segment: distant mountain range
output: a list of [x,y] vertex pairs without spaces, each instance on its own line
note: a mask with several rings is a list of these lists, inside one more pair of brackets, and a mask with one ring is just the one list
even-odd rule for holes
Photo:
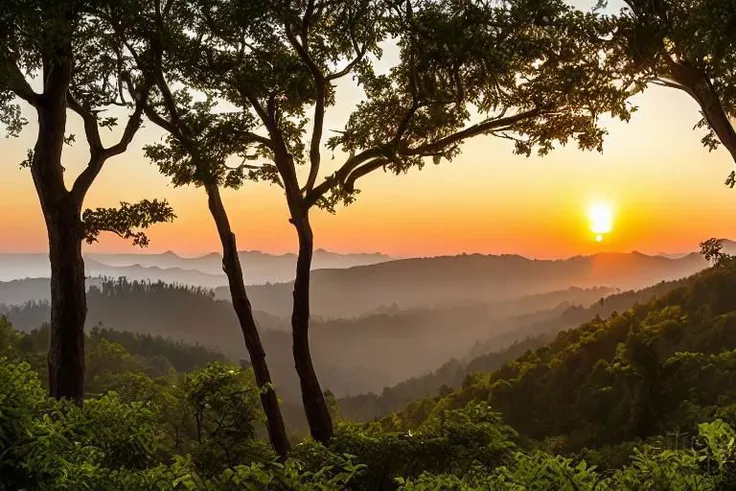
[[[161,254],[85,254],[85,263],[87,275],[91,277],[125,277],[138,280],[160,280],[165,282],[208,287],[226,286],[226,279],[221,266],[222,256],[217,253],[191,258],[182,257],[169,251]],[[240,255],[247,284],[259,284],[285,282],[293,278],[296,262],[296,254],[273,255],[257,251],[240,251]],[[50,274],[48,254],[0,254],[0,281],[6,281],[29,278],[48,278]],[[341,254],[318,249],[314,254],[313,269],[340,268],[374,264],[391,260],[389,256],[378,253]]]
[[[624,290],[640,289],[658,282],[675,280],[689,276],[707,267],[707,263],[700,254],[692,253],[680,258],[670,258],[633,253],[606,253],[563,260],[534,260],[515,255],[489,256],[476,254],[459,256],[401,260],[340,270],[318,270],[313,273],[311,311],[314,316],[327,318],[352,317],[395,305],[400,309],[446,307],[465,305],[475,302],[499,301],[575,287],[586,288],[599,287],[618,288]],[[253,304],[259,309],[277,316],[286,316],[290,312],[292,283],[254,286],[248,290]],[[218,298],[227,299],[227,289],[221,287],[215,291]]]
[[[636,253],[606,253],[563,260],[535,260],[513,255],[494,256],[474,255],[401,260],[348,268],[316,270],[313,275],[312,300],[313,327],[311,337],[314,360],[325,383],[337,395],[373,391],[438,367],[447,360],[501,349],[519,338],[535,334],[538,321],[546,329],[548,320],[578,318],[576,305],[588,306],[619,289],[630,290],[686,277],[708,266],[701,255],[693,253],[677,259]],[[217,288],[213,297],[207,289],[178,289],[160,285],[133,284],[126,288],[92,277],[87,284],[95,287],[89,297],[88,327],[98,322],[115,329],[161,334],[188,341],[216,345],[232,358],[245,356],[242,340],[225,288]],[[290,353],[291,337],[288,320],[291,304],[291,282],[248,287],[276,379],[289,387],[288,393],[298,393]],[[0,283],[0,309],[21,329],[28,330],[48,319],[48,305],[9,306],[28,300],[48,299],[48,279],[31,279]],[[148,271],[193,270],[171,266],[139,265]],[[89,258],[94,268],[98,258]],[[604,302],[605,308],[615,308],[608,302]]]
[[[496,302],[575,287],[584,288],[602,287],[626,290],[643,288],[661,281],[676,280],[693,274],[708,266],[701,254],[692,253],[677,257],[653,256],[638,253],[603,253],[560,260],[535,260],[516,255],[466,255],[395,260],[380,254],[338,254],[320,250],[315,253],[311,308],[312,316],[324,318],[348,318],[407,309],[467,306],[475,303]],[[169,252],[164,254],[136,255],[89,255],[86,260],[88,277],[126,277],[132,280],[150,280],[213,288],[217,299],[229,300],[224,274],[217,274],[221,257],[215,254],[189,259]],[[241,252],[250,297],[255,308],[281,318],[290,316],[292,297],[293,254],[277,256],[251,251]],[[0,278],[28,277],[48,275],[45,255],[0,254]],[[48,299],[48,291],[39,280],[0,283],[0,303],[12,304],[37,299]],[[724,240],[724,252],[736,252],[736,243]]]

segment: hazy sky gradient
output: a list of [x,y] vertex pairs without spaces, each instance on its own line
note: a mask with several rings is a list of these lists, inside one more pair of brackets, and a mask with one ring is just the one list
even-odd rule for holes
[[[317,247],[344,252],[380,251],[399,256],[421,256],[467,252],[516,253],[538,257],[561,257],[604,250],[657,252],[695,250],[699,241],[712,236],[736,237],[732,216],[736,206],[736,192],[722,185],[733,165],[725,150],[709,153],[700,143],[703,132],[692,128],[700,118],[696,105],[685,94],[671,89],[655,88],[634,100],[639,109],[630,124],[611,122],[603,154],[579,151],[573,147],[559,149],[545,158],[513,156],[510,142],[486,136],[465,143],[462,155],[453,162],[427,166],[398,177],[379,172],[360,181],[362,191],[357,202],[333,215],[318,211],[312,214]],[[134,201],[144,198],[168,198],[179,218],[173,223],[158,225],[150,232],[152,253],[170,249],[187,256],[220,250],[214,226],[208,213],[203,189],[172,187],[142,155],[142,146],[161,137],[162,133],[150,123],[137,136],[130,152],[109,161],[87,197],[87,207],[114,206],[121,200]],[[19,139],[0,139],[0,231],[0,252],[47,251],[45,228],[29,171],[18,167],[28,148],[33,148],[35,125],[31,124]],[[296,249],[295,235],[288,221],[280,188],[250,183],[244,189],[223,193],[241,248],[285,253]],[[611,202],[616,213],[613,231],[602,243],[596,243],[587,223],[587,206],[598,199]],[[347,83],[338,89],[339,106],[329,109],[327,129],[340,128],[361,93]],[[77,134],[78,143],[65,153],[66,174],[76,176],[86,161],[87,150],[79,122],[72,117],[70,132]],[[136,250],[108,234],[88,250],[98,252],[132,252]],[[340,155],[332,162],[328,151],[323,161],[337,166]],[[583,7],[593,2],[579,2]]]

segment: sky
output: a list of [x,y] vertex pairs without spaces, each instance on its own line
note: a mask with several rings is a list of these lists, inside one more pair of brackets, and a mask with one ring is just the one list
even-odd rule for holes
[[[316,210],[312,215],[316,246],[338,252],[381,252],[402,258],[467,253],[512,253],[541,258],[555,258],[606,251],[679,252],[696,250],[699,242],[710,237],[736,237],[736,226],[731,218],[736,206],[736,191],[722,185],[734,165],[725,149],[709,152],[701,146],[702,130],[692,129],[700,118],[696,104],[683,92],[659,87],[650,89],[632,101],[639,108],[630,123],[607,122],[608,136],[602,153],[579,151],[574,144],[543,157],[513,156],[511,142],[488,136],[467,141],[459,158],[397,176],[379,172],[362,179],[357,202],[332,214]],[[167,198],[178,216],[175,222],[157,225],[150,230],[151,246],[144,252],[172,251],[187,257],[219,251],[219,243],[202,188],[174,188],[143,155],[142,147],[161,138],[163,134],[149,123],[137,136],[127,154],[109,160],[84,203],[87,207],[114,206],[121,201],[133,202],[145,198]],[[0,252],[41,252],[49,250],[42,216],[29,171],[18,166],[34,143],[35,124],[30,124],[19,138],[0,140]],[[280,188],[252,182],[238,191],[224,191],[224,199],[241,249],[280,253],[296,251],[296,235],[287,220],[287,209]],[[362,93],[348,83],[337,87],[338,105],[328,111],[326,129],[339,128]],[[64,161],[68,183],[83,168],[87,153],[80,122],[71,117],[69,132],[78,134],[78,143],[65,152]],[[587,213],[597,203],[607,203],[613,211],[612,230],[598,242]],[[85,248],[91,252],[135,252],[139,250],[108,234],[100,237],[100,243]],[[322,160],[332,164],[328,150]],[[580,0],[578,5],[585,8],[589,2]],[[34,119],[30,109],[25,116]]]

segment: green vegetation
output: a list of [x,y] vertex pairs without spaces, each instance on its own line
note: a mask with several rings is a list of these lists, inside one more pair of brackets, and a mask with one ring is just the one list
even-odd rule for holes
[[[438,395],[363,425],[343,421],[339,403],[321,388],[310,347],[310,287],[314,240],[310,216],[317,207],[331,212],[356,200],[360,178],[381,170],[399,174],[457,158],[469,137],[493,136],[510,140],[517,155],[545,154],[572,141],[581,149],[602,151],[605,115],[628,121],[634,109],[628,99],[653,83],[686,91],[700,106],[707,149],[724,145],[736,158],[734,40],[736,0],[623,0],[630,8],[617,17],[581,12],[561,0],[406,0],[272,1],[10,0],[0,12],[0,125],[15,137],[34,119],[35,146],[21,166],[30,169],[47,230],[51,271],[49,303],[9,312],[51,324],[24,335],[0,320],[0,486],[4,489],[405,489],[591,490],[678,489],[728,490],[736,488],[736,376],[736,263],[714,239],[703,244],[703,254],[715,266],[654,301],[595,318],[516,358],[520,351],[538,344],[561,324],[465,367],[450,364],[437,371]],[[88,313],[82,239],[92,244],[104,230],[144,247],[149,241],[142,229],[175,218],[166,201],[121,202],[119,208],[85,209],[85,198],[108,160],[126,152],[145,119],[167,132],[163,141],[145,147],[146,155],[175,184],[204,186],[221,242],[231,298],[253,368],[230,366],[219,353],[149,336],[85,329]],[[240,188],[249,180],[281,186],[299,247],[291,305],[291,356],[312,441],[289,440],[244,282],[235,239],[219,193],[221,187]],[[214,321],[200,305],[217,305],[209,292],[122,282],[91,291],[101,302],[134,293],[133,312],[156,295],[165,297],[199,334]],[[66,123],[71,112],[82,120],[89,158],[77,176],[67,175],[61,157],[76,138]],[[331,136],[326,135],[340,80],[352,80],[363,93],[348,102],[345,124]],[[392,411],[424,390],[420,381],[387,392],[365,414]],[[150,314],[139,312],[129,328],[144,333]],[[103,142],[100,130],[123,129],[111,142]],[[574,309],[564,312],[568,321],[586,312]],[[182,293],[202,303],[176,303]],[[326,168],[325,149],[334,154],[332,168]],[[395,56],[381,58],[385,47],[394,48]],[[736,171],[725,182],[736,186]]]
[[694,277],[684,285],[647,304],[637,305],[623,314],[614,314],[607,320],[597,317],[578,328],[560,333],[551,344],[529,352],[491,373],[474,373],[465,378],[460,389],[443,397],[415,402],[399,413],[383,420],[380,425],[389,430],[408,430],[421,424],[427,416],[446,410],[465,406],[469,401],[487,401],[503,415],[505,421],[525,436],[544,443],[551,451],[577,452],[592,448],[598,449],[590,454],[598,461],[605,461],[615,446],[664,434],[692,435],[700,424],[719,417],[733,425],[736,406],[736,379],[732,376],[736,362],[736,301],[731,293],[736,285],[736,268],[732,262],[725,262]]
[[[471,352],[480,354],[465,362],[453,359],[431,373],[404,381],[392,387],[387,387],[378,395],[370,393],[339,399],[341,411],[350,419],[356,421],[367,421],[385,416],[401,409],[413,401],[439,394],[444,395],[461,386],[468,375],[477,372],[491,372],[531,350],[550,344],[559,332],[576,326],[596,316],[609,316],[618,312],[627,310],[637,303],[647,302],[682,285],[683,281],[660,283],[638,291],[623,292],[602,298],[587,308],[580,305],[561,304],[557,309],[540,311],[515,318],[514,328],[507,333],[496,334],[486,342],[476,344]],[[493,347],[500,345],[506,347],[500,350]],[[457,332],[452,330],[448,327],[447,332]]]
[[23,335],[0,317],[0,472],[3,489],[257,489],[546,490],[733,489],[736,466],[736,377],[736,302],[730,293],[736,286],[736,262],[721,254],[714,266],[651,301],[604,320],[599,316],[577,328],[559,333],[550,345],[531,350],[493,372],[468,374],[459,390],[445,388],[438,397],[418,401],[381,420],[361,425],[345,420],[332,397],[327,397],[337,431],[328,446],[292,436],[293,449],[288,459],[279,461],[264,439],[264,419],[252,370],[226,364],[218,352],[150,336],[96,329],[87,335],[87,397],[83,407],[47,397],[43,379],[48,327]]

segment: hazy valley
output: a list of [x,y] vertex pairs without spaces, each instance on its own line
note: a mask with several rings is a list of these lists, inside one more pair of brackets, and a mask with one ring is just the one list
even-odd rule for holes
[[[395,260],[379,255],[339,255],[322,252],[317,257],[343,268],[317,269],[313,273],[311,346],[316,368],[325,388],[341,398],[372,392],[380,394],[387,388],[417,377],[427,377],[447,364],[459,365],[455,380],[486,356],[533,337],[539,344],[556,333],[600,314],[629,309],[635,301],[648,300],[649,294],[622,293],[690,276],[708,265],[700,255],[694,253],[671,258],[633,253],[601,254],[564,260],[532,260],[513,255],[495,256],[473,255]],[[242,336],[225,287],[212,289],[211,278],[220,257],[214,254],[193,260],[170,254],[95,256],[90,261],[87,327],[99,326],[116,330],[158,335],[214,348],[234,361],[248,358]],[[291,282],[251,285],[248,289],[273,375],[285,400],[298,404],[298,383],[291,356],[290,312]],[[36,278],[0,282],[0,310],[16,328],[27,332],[49,321],[48,279]],[[294,257],[242,252],[245,278],[249,277],[249,264],[265,268],[259,261],[278,262],[285,268]],[[445,382],[429,383],[415,394],[426,396]],[[6,277],[22,270],[20,256],[13,259],[17,270],[0,270]],[[95,276],[101,260],[108,262],[100,272],[110,279]],[[31,272],[39,257],[26,257]],[[186,278],[192,280],[167,283],[166,278]],[[144,275],[122,276],[129,271],[145,271]],[[395,400],[409,403],[412,397],[400,396]],[[363,266],[360,261],[383,261]]]

